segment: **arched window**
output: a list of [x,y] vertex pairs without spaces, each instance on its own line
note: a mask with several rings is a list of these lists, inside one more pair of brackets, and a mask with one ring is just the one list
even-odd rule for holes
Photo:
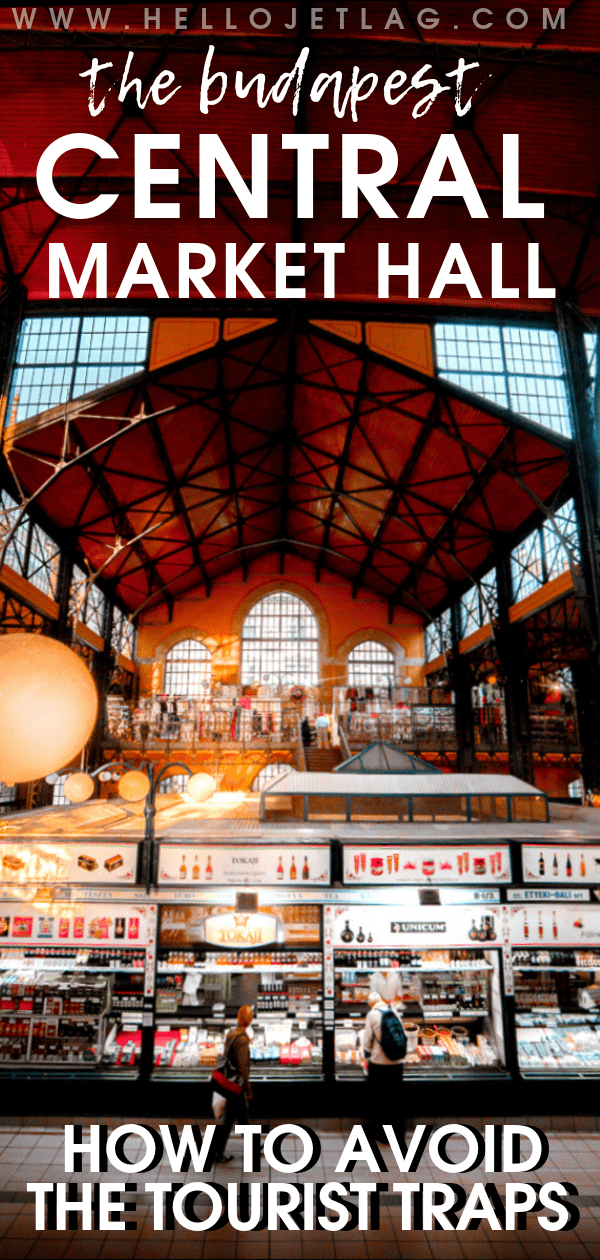
[[263,683],[279,685],[317,685],[319,680],[318,659],[318,644],[319,634],[316,618],[306,603],[292,594],[283,591],[268,595],[255,605],[245,619],[242,632],[242,661],[241,684]]
[[353,686],[361,686],[382,687],[393,683],[395,675],[394,666],[394,658],[392,652],[383,645],[375,641],[365,641],[356,646],[350,653],[348,657],[348,685]]
[[186,791],[189,776],[186,774],[178,774],[166,777],[159,781],[158,790],[160,794],[178,793],[182,793]]
[[251,787],[251,791],[256,792],[261,792],[267,785],[270,782],[284,774],[289,772],[294,768],[288,763],[280,763],[274,762],[264,766],[254,780]]
[[164,682],[163,689],[165,694],[173,696],[197,696],[209,686],[211,673],[211,657],[206,647],[197,640],[190,639],[181,641],[166,653]]

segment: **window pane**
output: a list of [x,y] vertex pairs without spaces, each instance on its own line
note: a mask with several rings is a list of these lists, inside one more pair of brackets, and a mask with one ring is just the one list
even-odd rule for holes
[[394,666],[394,658],[392,652],[383,645],[374,641],[366,641],[353,649],[350,653],[348,659],[348,685],[355,686],[386,687],[393,684],[395,675]]
[[177,644],[167,653],[165,663],[164,693],[173,696],[186,696],[197,697],[209,687],[211,673],[211,656],[204,644],[196,640],[184,640]]
[[[438,371],[441,376],[484,398],[498,403],[557,432],[569,435],[571,431],[570,412],[558,335],[555,330],[516,326],[453,324],[436,324],[435,337]],[[591,335],[585,340],[588,356],[593,356],[594,348]]]
[[286,592],[277,592],[264,598],[248,613],[242,632],[242,684],[265,683],[277,685],[316,685],[318,681],[318,627],[313,612],[300,598]]
[[293,770],[293,766],[288,763],[278,763],[274,762],[264,766],[252,783],[251,791],[256,792],[262,791],[267,785],[270,782]]
[[30,318],[23,322],[9,394],[8,415],[11,421],[21,420],[139,370],[146,365],[150,321],[147,317],[131,316],[92,316],[67,318]]

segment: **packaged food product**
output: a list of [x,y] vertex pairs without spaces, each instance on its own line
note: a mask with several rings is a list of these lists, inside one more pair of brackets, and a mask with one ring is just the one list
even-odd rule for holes
[[10,870],[14,871],[23,869],[26,866],[24,860],[14,854],[4,854],[2,861],[2,866]]
[[77,866],[88,871],[93,871],[97,869],[98,865],[97,861],[93,857],[83,854],[78,856],[77,862]]
[[121,855],[117,854],[105,860],[104,865],[105,869],[110,873],[122,866],[124,861]]

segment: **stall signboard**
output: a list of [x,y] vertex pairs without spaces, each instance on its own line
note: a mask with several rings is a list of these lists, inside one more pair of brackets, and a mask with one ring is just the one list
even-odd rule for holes
[[335,949],[383,948],[397,950],[436,950],[447,947],[482,946],[501,943],[500,913],[501,907],[486,907],[485,913],[472,907],[432,906],[414,908],[386,906],[359,906],[348,904],[334,909],[333,944]]
[[510,849],[506,843],[493,846],[435,846],[423,845],[412,847],[388,845],[344,845],[344,884],[358,884],[450,884],[454,885],[480,883],[505,884],[511,881]]
[[167,905],[160,908],[159,945],[175,947],[201,945],[226,949],[256,949],[272,944],[294,946],[320,945],[321,939],[321,905],[284,903],[280,905],[265,905],[254,911],[242,911],[230,905]]
[[510,939],[512,945],[533,947],[586,946],[600,944],[600,906],[589,903],[581,905],[556,904],[526,905],[517,906],[513,904],[509,907]]
[[155,908],[150,906],[104,903],[43,903],[21,901],[0,903],[0,950],[5,946],[21,945],[88,946],[146,945],[153,941],[155,933]]
[[569,844],[540,845],[524,844],[522,850],[523,879],[525,883],[549,885],[554,883],[596,885],[600,883],[600,846],[582,846],[576,842]]
[[205,938],[208,944],[215,945],[224,948],[256,948],[277,942],[278,938],[278,918],[274,915],[260,912],[252,913],[240,913],[233,910],[231,913],[217,914],[205,920]]
[[9,842],[0,842],[0,883],[5,884],[51,883],[78,884],[134,885],[136,880],[137,844],[133,843],[124,844],[119,841],[99,843],[88,841],[84,838],[79,841]]
[[240,844],[228,846],[187,845],[163,842],[160,846],[158,884],[164,885],[212,884],[216,886],[260,886],[276,885],[294,887],[327,886],[330,881],[330,848],[329,844],[315,845],[302,845],[295,849],[290,846]]

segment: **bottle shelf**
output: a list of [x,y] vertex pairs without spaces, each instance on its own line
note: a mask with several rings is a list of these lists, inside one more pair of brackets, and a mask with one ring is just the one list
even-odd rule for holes
[[[418,1023],[431,1024],[461,1020],[473,1020],[489,1016],[489,1011],[485,1009],[478,1010],[468,1009],[450,1013],[441,1013],[437,1011],[429,1011],[419,1014],[402,1015],[403,1021],[410,1021]],[[353,1021],[364,1017],[364,1011],[357,1011],[355,1015],[349,1014],[343,1005],[336,1008],[336,1017],[338,1025],[345,1019]]]
[[[352,971],[368,974],[375,970],[390,970],[423,974],[473,972],[493,970],[492,964],[484,961],[479,961],[471,963],[462,961],[455,963],[426,963],[422,965],[387,965],[380,967],[373,964],[358,967],[335,963],[335,972]],[[351,983],[362,983],[360,982],[347,982]]]
[[250,971],[260,972],[271,974],[284,972],[307,977],[312,975],[321,978],[322,968],[313,964],[306,966],[295,964],[274,964],[218,965],[211,964],[208,968],[201,965],[168,965],[158,963],[157,974],[195,973],[201,975],[216,975],[234,973],[246,973]]
[[534,964],[519,964],[513,963],[513,970],[516,972],[541,972],[552,971],[561,972],[594,971],[599,968],[594,964],[589,964],[585,965],[574,962],[572,965]]

